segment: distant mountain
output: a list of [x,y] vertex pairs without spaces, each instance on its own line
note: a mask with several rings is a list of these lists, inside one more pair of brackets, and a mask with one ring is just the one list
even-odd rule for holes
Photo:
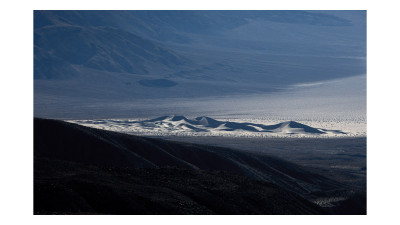
[[[60,121],[40,119],[34,119],[35,197],[35,213],[40,214],[58,213],[77,214],[85,213],[116,214],[134,213],[145,214],[174,214],[179,213],[206,214],[210,213],[225,214],[313,214],[328,213],[316,205],[310,203],[301,197],[312,196],[314,192],[340,189],[342,185],[328,178],[309,172],[306,168],[280,159],[261,154],[248,153],[230,149],[169,141],[158,139],[140,137],[90,128]],[[186,210],[180,211],[173,203],[178,197]],[[172,117],[171,121],[182,121],[186,118]],[[151,193],[157,193],[157,199],[153,198]],[[188,200],[185,196],[191,196]]]
[[[193,119],[189,119],[183,116],[171,115],[173,116],[165,116],[143,121],[107,120],[101,120],[100,127],[107,130],[107,127],[118,126],[122,132],[129,132],[163,134],[165,135],[172,134],[208,133],[216,135],[236,135],[254,133],[269,135],[281,135],[285,136],[290,135],[313,136],[326,134],[327,135],[345,135],[346,133],[339,130],[331,130],[316,128],[293,121],[284,122],[272,125],[268,125],[245,122],[220,121],[209,117],[204,116]],[[87,120],[85,121],[75,121],[76,123],[87,126],[98,127],[98,121],[94,120]]]
[[71,102],[81,102],[80,111],[89,112],[82,106],[105,104],[110,101],[117,104],[124,104],[128,101],[134,104],[143,99],[212,97],[260,93],[268,93],[284,89],[294,84],[315,82],[365,74],[366,68],[366,26],[365,11],[271,11],[267,10],[259,11],[224,10],[212,11],[193,10],[183,11],[153,10],[123,11],[35,10],[34,15],[34,72],[35,112],[37,116],[49,115],[49,111],[67,111]]
[[117,28],[107,27],[88,27],[72,25],[53,25],[36,28],[34,37],[35,51],[34,73],[36,79],[50,79],[72,77],[80,74],[79,67],[84,67],[96,70],[121,73],[140,74],[147,74],[158,70],[166,70],[189,62],[189,60],[171,50],[167,49],[152,41]]
[[[349,54],[366,55],[362,45],[365,41],[365,27],[358,25],[359,19],[354,21],[342,18],[340,13],[329,13],[329,11],[287,11],[283,10],[273,11],[171,11],[167,10],[155,11],[78,11],[74,10],[66,11],[51,11],[39,10],[34,12],[35,78],[63,78],[83,73],[73,65],[80,65],[101,71],[120,72],[135,74],[145,74],[159,72],[191,78],[201,76],[208,77],[213,73],[230,73],[232,65],[213,66],[215,62],[211,62],[211,71],[205,70],[204,61],[197,58],[198,64],[191,64],[185,55],[190,55],[201,47],[207,51],[217,48],[221,50],[230,52],[234,49],[247,52],[257,50],[268,53],[291,54],[311,54],[306,49],[312,49],[312,54],[338,54]],[[179,54],[174,50],[176,46],[169,43],[182,44],[191,49]],[[176,67],[183,64],[189,67]],[[354,15],[363,13],[354,11]],[[327,66],[331,63],[321,62]],[[232,70],[244,69],[239,67]],[[152,70],[155,66],[159,70]]]
[[325,26],[352,26],[352,21],[337,16],[315,11],[287,10],[251,10],[253,11],[229,10],[158,10],[153,11],[143,10],[117,11],[101,11],[97,10],[83,11],[72,10],[64,11],[44,11],[35,11],[36,26],[40,27],[59,24],[73,24],[83,26],[110,26],[117,27],[136,34],[141,35],[161,41],[171,40],[177,42],[183,42],[188,39],[186,34],[203,34],[218,33],[248,24],[250,20],[262,20],[281,23],[314,25]]

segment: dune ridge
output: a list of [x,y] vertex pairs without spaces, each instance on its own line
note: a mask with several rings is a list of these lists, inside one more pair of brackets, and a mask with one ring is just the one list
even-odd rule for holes
[[138,134],[161,135],[186,135],[235,136],[241,136],[245,135],[256,136],[293,136],[310,137],[321,136],[325,137],[334,135],[337,136],[345,136],[347,133],[340,130],[331,130],[319,128],[315,128],[295,121],[287,121],[269,125],[257,123],[243,122],[237,122],[221,120],[217,120],[206,116],[202,116],[191,119],[181,115],[169,115],[146,120],[123,120],[119,119],[109,120],[80,120],[70,121],[81,125],[120,132]]

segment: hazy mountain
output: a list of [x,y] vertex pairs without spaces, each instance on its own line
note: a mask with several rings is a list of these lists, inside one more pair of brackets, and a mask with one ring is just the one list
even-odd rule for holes
[[366,28],[365,11],[160,11],[41,11],[34,11],[34,54],[35,104],[44,108],[53,107],[49,100],[56,99],[61,106],[66,105],[68,101],[84,101],[88,104],[109,100],[113,101],[162,98],[184,98],[270,92],[280,90],[294,84],[320,81],[365,74],[366,70]]
[[[178,36],[182,39],[192,39],[183,46],[191,48],[194,52],[200,45],[202,49],[221,48],[228,52],[234,49],[279,54],[290,54],[335,55],[344,56],[348,55],[361,57],[365,55],[365,26],[361,24],[356,24],[357,20],[353,21],[341,18],[322,11],[186,11],[35,11],[34,15],[35,31],[35,73],[37,78],[51,77],[59,67],[63,68],[69,65],[81,65],[104,71],[146,74],[152,66],[163,69],[182,64],[187,63],[183,58],[169,49],[159,46],[160,43],[181,43],[177,41],[169,41],[169,36]],[[60,69],[62,76],[69,76],[72,71]],[[362,11],[352,13],[359,14],[362,19]]]
[[136,74],[147,74],[151,71],[157,71],[155,68],[161,69],[166,68],[166,70],[188,62],[188,60],[172,51],[160,46],[152,41],[143,38],[120,29],[108,27],[88,27],[69,25],[56,25],[52,26],[47,26],[35,29],[35,78],[40,79],[48,79],[69,77],[80,74],[79,69],[74,67],[79,66],[102,71]]
[[121,28],[130,32],[146,36],[161,41],[171,40],[177,42],[179,42],[185,39],[184,34],[214,34],[219,33],[249,24],[249,20],[261,20],[279,23],[300,24],[323,26],[353,26],[352,21],[338,16],[316,11],[281,10],[259,11],[255,10],[249,11],[229,11],[213,10],[209,11],[195,10],[165,10],[153,11],[143,10],[121,11],[100,11],[96,10],[84,11],[75,11],[77,10],[61,11],[35,11],[35,19],[39,20],[35,24],[39,27],[60,24],[72,24],[84,26],[112,26]]

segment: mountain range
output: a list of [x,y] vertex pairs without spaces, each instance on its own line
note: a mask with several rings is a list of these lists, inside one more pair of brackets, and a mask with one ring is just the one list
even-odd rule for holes
[[[89,104],[99,101],[133,101],[141,99],[217,96],[248,93],[262,93],[281,90],[289,85],[365,74],[365,11],[195,11],[90,11],[36,10],[34,14],[34,77],[35,105],[50,107],[67,107],[69,102],[82,101]],[[54,98],[58,99],[56,106],[48,101]],[[35,112],[39,115],[41,111],[39,107]]]
[[85,67],[96,70],[110,72],[136,74],[148,74],[151,68],[160,68],[169,69],[187,63],[187,59],[168,49],[163,47],[152,41],[133,34],[123,30],[110,27],[88,27],[62,24],[64,25],[58,25],[46,26],[35,29],[35,79],[57,79],[76,76],[79,75],[79,67]]

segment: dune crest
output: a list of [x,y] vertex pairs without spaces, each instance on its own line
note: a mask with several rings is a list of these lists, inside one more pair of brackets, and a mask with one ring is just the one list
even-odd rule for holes
[[242,136],[246,135],[255,136],[291,136],[314,137],[319,136],[324,137],[341,135],[345,135],[348,133],[338,130],[330,130],[312,127],[295,121],[287,121],[269,125],[257,123],[243,122],[237,122],[214,119],[206,116],[202,116],[191,119],[181,115],[169,115],[147,120],[138,121],[134,120],[90,120],[72,121],[79,124],[103,129],[129,133],[138,133],[154,135],[203,135],[232,136]]

